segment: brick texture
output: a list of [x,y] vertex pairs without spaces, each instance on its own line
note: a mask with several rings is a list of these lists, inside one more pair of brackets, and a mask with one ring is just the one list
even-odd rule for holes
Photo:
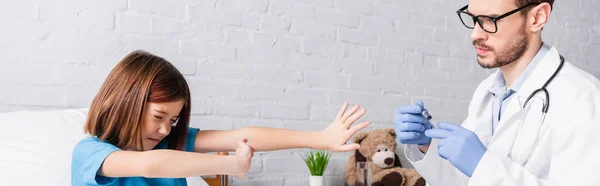
[[[328,127],[344,100],[367,108],[367,115],[360,121],[369,120],[374,124],[367,129],[390,127],[394,108],[421,99],[439,120],[459,123],[465,118],[469,100],[477,84],[495,70],[482,70],[475,60],[475,53],[469,39],[470,30],[463,27],[454,12],[468,1],[428,0],[419,1],[409,0],[175,0],[171,1],[147,0],[66,1],[61,0],[0,0],[0,21],[3,25],[0,37],[0,113],[24,109],[41,110],[87,107],[112,67],[126,54],[136,49],[143,49],[164,57],[176,65],[190,82],[193,97],[192,126],[204,129],[233,129],[251,125],[289,128],[297,130],[319,130]],[[557,1],[549,22],[543,32],[544,41],[554,46],[573,63],[596,76],[600,76],[600,63],[594,61],[600,58],[600,5],[597,0]],[[286,150],[255,155],[249,177],[242,179],[230,178],[231,185],[308,185],[308,170],[296,153],[301,150]],[[341,153],[332,160],[326,179],[327,185],[343,185],[343,170],[349,153]],[[190,178],[190,185],[198,185],[198,177]]]

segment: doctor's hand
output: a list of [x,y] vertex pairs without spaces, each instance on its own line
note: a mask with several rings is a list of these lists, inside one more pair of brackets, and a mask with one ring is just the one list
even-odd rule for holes
[[421,115],[422,110],[424,110],[424,105],[422,101],[417,101],[417,105],[405,105],[400,107],[395,110],[393,122],[395,131],[397,134],[398,141],[403,144],[417,144],[422,146],[430,144],[431,138],[425,135],[424,131],[432,128],[431,124],[425,117]]
[[486,151],[487,150],[475,133],[458,125],[454,124],[439,122],[440,129],[432,129],[425,132],[425,135],[434,138],[439,139],[438,146],[438,152],[441,157],[447,160],[467,176],[471,177],[479,162]]

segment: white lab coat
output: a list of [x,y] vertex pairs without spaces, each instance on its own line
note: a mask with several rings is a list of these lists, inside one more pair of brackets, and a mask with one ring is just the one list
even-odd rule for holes
[[[467,177],[449,162],[438,155],[437,146],[437,140],[433,140],[429,149],[425,155],[419,151],[416,145],[405,145],[405,153],[406,157],[431,186],[478,186],[482,185],[505,186],[535,186],[600,185],[600,80],[567,62],[557,76],[547,87],[550,97],[549,110],[539,132],[538,142],[534,145],[534,138],[540,125],[541,107],[541,101],[529,101],[532,105],[526,116],[522,129],[519,130],[513,150],[513,160],[507,157],[510,147],[519,124],[521,109],[526,99],[534,90],[541,88],[558,67],[560,60],[557,50],[553,47],[539,63],[521,88],[507,104],[505,110],[493,135],[491,131],[492,107],[493,98],[488,90],[495,74],[491,75],[478,86],[469,105],[467,117],[461,126],[472,131],[477,134],[481,142],[487,147],[487,151],[480,161],[471,178]],[[525,156],[533,147],[533,151],[527,163],[521,166]],[[542,97],[540,92],[536,97]]]

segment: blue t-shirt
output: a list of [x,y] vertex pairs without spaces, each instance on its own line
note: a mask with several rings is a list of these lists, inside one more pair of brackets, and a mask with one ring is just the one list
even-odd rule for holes
[[[96,137],[89,137],[80,141],[75,147],[72,154],[71,171],[71,185],[74,186],[128,186],[145,186],[158,185],[181,186],[187,186],[186,178],[156,178],[134,177],[118,177],[120,178],[105,177],[97,174],[101,165],[107,156],[113,152],[120,150],[119,148],[105,141],[100,140]],[[187,135],[186,143],[184,149],[189,152],[194,152],[194,147],[195,137],[198,130],[197,128],[189,128]],[[164,139],[153,149],[166,149],[168,144]]]

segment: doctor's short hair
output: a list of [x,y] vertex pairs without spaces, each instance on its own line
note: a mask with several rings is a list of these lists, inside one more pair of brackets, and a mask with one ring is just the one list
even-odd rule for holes
[[136,50],[125,56],[111,71],[91,104],[84,130],[86,133],[108,142],[124,150],[143,146],[142,133],[142,119],[148,101],[157,103],[183,100],[184,104],[176,124],[166,138],[169,149],[183,150],[189,124],[191,105],[190,91],[184,76],[169,62],[163,58],[141,50]]
[[[526,5],[530,3],[548,3],[552,10],[553,6],[554,0],[514,0],[514,3],[515,1],[517,7],[521,7]],[[522,15],[523,14],[527,14],[532,7],[528,7],[521,10]]]

